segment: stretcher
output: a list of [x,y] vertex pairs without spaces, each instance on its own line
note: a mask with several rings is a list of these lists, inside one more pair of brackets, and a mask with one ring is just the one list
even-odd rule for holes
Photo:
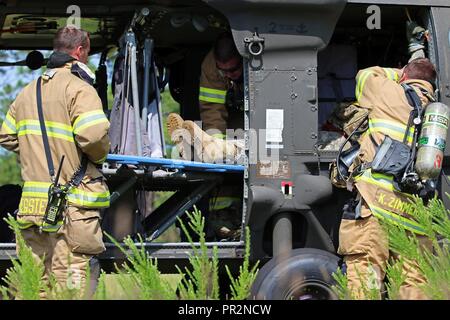
[[208,199],[221,184],[231,185],[242,188],[242,176],[246,167],[242,165],[218,164],[197,162],[174,159],[157,158],[112,154],[108,154],[102,170],[107,179],[111,194],[110,201],[112,206],[120,200],[121,196],[131,189],[151,191],[175,191],[173,195],[156,209],[151,212],[142,222],[143,231],[149,241],[155,240],[188,210],[189,210],[202,199]]
[[107,162],[131,165],[153,167],[164,169],[176,169],[184,171],[218,172],[223,173],[231,172],[234,173],[244,172],[244,166],[240,165],[218,164],[189,161],[176,159],[156,158],[133,156],[125,155],[109,154],[106,159]]

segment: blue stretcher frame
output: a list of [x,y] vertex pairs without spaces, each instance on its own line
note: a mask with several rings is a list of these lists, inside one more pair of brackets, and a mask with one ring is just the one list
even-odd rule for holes
[[174,159],[144,157],[124,155],[112,154],[108,154],[106,161],[116,163],[134,165],[140,165],[153,166],[168,169],[177,169],[187,171],[216,172],[243,173],[246,168],[242,165],[235,165],[221,164],[207,163]]

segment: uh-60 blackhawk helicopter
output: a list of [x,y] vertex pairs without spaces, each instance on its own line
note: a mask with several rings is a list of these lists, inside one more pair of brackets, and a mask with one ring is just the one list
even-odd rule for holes
[[[108,115],[113,107],[108,100],[108,85],[116,85],[110,67],[121,53],[128,56],[125,73],[129,80],[135,115],[141,119],[147,119],[150,104],[156,100],[159,121],[155,122],[160,133],[165,107],[159,92],[165,89],[180,106],[180,114],[184,119],[199,120],[199,80],[201,63],[218,36],[225,31],[231,31],[236,46],[243,59],[244,80],[243,127],[245,146],[244,159],[238,164],[216,164],[170,159],[162,140],[162,157],[142,156],[142,141],[135,141],[131,154],[113,150],[101,168],[111,190],[111,207],[104,212],[104,230],[120,238],[127,234],[144,234],[144,247],[158,260],[160,269],[169,273],[186,263],[191,250],[190,244],[182,237],[176,242],[161,241],[160,235],[177,224],[178,218],[185,219],[185,212],[197,204],[208,217],[208,207],[201,204],[213,197],[218,186],[231,185],[241,193],[241,238],[218,241],[212,238],[207,243],[209,249],[217,245],[222,275],[226,276],[223,266],[228,264],[235,273],[243,259],[245,243],[245,227],[249,226],[251,237],[251,261],[261,261],[261,269],[251,291],[255,297],[269,299],[334,299],[332,275],[341,261],[337,253],[339,227],[343,206],[351,195],[348,191],[334,187],[329,180],[329,164],[336,159],[339,148],[321,148],[321,136],[326,135],[323,125],[338,102],[355,100],[355,76],[359,69],[376,65],[394,67],[407,64],[408,58],[405,24],[412,19],[428,30],[427,55],[438,68],[437,92],[439,101],[450,105],[450,2],[446,0],[235,0],[75,1],[0,1],[0,50],[34,50],[25,61],[1,65],[26,65],[35,70],[45,65],[45,56],[52,48],[52,39],[57,29],[80,16],[82,27],[90,33],[92,55],[99,55],[96,86]],[[161,206],[145,213],[138,210],[137,195],[141,190],[174,192]],[[15,255],[15,242],[5,237],[0,245],[0,259],[3,271],[10,265],[10,257]],[[106,252],[98,256],[101,268],[110,270],[114,262],[124,257],[108,242]],[[444,152],[443,171],[447,175],[449,149]],[[446,182],[439,185],[439,195],[449,191]],[[143,125],[137,121],[133,130],[142,130]],[[447,197],[443,197],[444,204],[449,205]]]

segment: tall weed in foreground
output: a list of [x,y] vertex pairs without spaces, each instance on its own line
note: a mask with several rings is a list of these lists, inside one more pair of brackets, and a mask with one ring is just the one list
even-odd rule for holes
[[234,279],[227,265],[226,270],[231,282],[231,300],[244,300],[250,295],[251,287],[257,275],[258,271],[259,260],[250,270],[249,257],[250,259],[250,232],[249,227],[246,227],[246,243],[244,259],[243,265],[241,265],[239,269],[239,273],[238,278]]
[[[187,214],[190,220],[189,225],[190,229],[199,237],[199,249],[196,248],[186,227],[180,219],[181,227],[193,249],[194,253],[189,259],[192,270],[187,269],[185,274],[179,269],[179,273],[183,277],[179,287],[180,295],[180,299],[219,299],[219,293],[218,265],[217,248],[215,245],[212,250],[212,258],[209,258],[207,244],[206,246],[204,227],[206,223],[199,210],[194,205],[194,211]],[[231,300],[242,300],[248,298],[250,294],[251,287],[257,275],[258,270],[259,260],[250,270],[250,232],[248,227],[246,227],[246,244],[243,264],[239,267],[239,273],[235,279],[227,265],[225,266],[227,274],[230,280]]]
[[[42,260],[36,259],[33,255],[31,248],[27,246],[21,233],[17,221],[10,215],[6,221],[15,234],[17,246],[20,249],[16,259],[11,259],[12,267],[8,269],[4,279],[6,286],[0,287],[0,294],[4,300],[11,298],[25,300],[40,300],[44,295],[47,300],[78,300],[87,298],[86,291],[80,285],[73,271],[69,270],[68,274],[67,287],[62,288],[58,286],[55,278],[52,274],[45,282],[42,278],[44,274],[45,268]],[[90,270],[88,266],[85,283],[89,284],[90,280]],[[69,258],[69,266],[70,264],[70,256]]]
[[[157,267],[157,260],[150,258],[143,245],[143,239],[140,238],[140,248],[128,237],[124,242],[127,250],[116,241],[110,237],[111,241],[120,248],[129,263],[122,268],[116,268],[122,290],[127,298],[134,299],[180,299],[184,300],[213,299],[219,299],[219,291],[218,250],[216,246],[211,249],[206,245],[205,226],[205,219],[195,206],[192,213],[186,212],[189,220],[188,227],[180,220],[181,228],[191,245],[192,254],[189,258],[189,266],[182,270],[176,266],[181,279],[176,287],[171,286],[159,271]],[[243,264],[236,279],[234,279],[227,266],[227,271],[231,281],[232,294],[231,299],[244,299],[249,296],[251,286],[257,274],[257,263],[251,270],[249,266],[250,246],[250,234],[247,228],[245,255]],[[108,297],[101,277],[95,298],[105,299]],[[199,237],[198,244],[194,243],[189,229]]]
[[[402,266],[406,263],[414,260],[417,264],[417,270],[426,278],[426,283],[418,286],[430,299],[437,300],[450,300],[450,253],[449,249],[450,237],[450,211],[446,209],[442,201],[435,198],[431,200],[426,206],[421,198],[415,197],[414,208],[411,216],[425,229],[426,237],[433,247],[429,248],[423,245],[423,240],[399,226],[387,223],[383,223],[385,229],[389,237],[389,242],[390,250],[396,254],[398,258],[389,262],[386,272],[386,298],[392,300],[399,299],[399,294],[400,288],[405,280],[405,275],[402,271]],[[333,276],[337,283],[334,289],[340,299],[355,299],[349,287],[346,276],[339,269]],[[363,292],[366,299],[373,299],[373,297],[367,292]],[[362,285],[367,281],[360,277]]]
[[[157,260],[150,257],[143,245],[143,240],[140,235],[139,238],[141,244],[139,248],[130,237],[125,238],[124,242],[125,246],[129,248],[129,251],[127,250],[113,238],[109,235],[106,236],[117,246],[126,257],[127,261],[122,268],[116,267],[119,284],[122,289],[124,294],[128,299],[149,300],[156,299],[160,300],[171,299],[176,299],[176,294],[172,289],[169,284],[162,276],[157,265]],[[97,298],[101,297],[106,298],[106,290],[104,287],[104,282],[101,282],[97,289]]]
[[[205,236],[205,219],[195,207],[193,212],[188,214],[190,221],[186,227],[180,220],[182,229],[191,244],[192,254],[189,258],[190,266],[182,270],[176,265],[181,280],[176,286],[172,285],[158,269],[158,263],[156,259],[151,258],[145,248],[143,238],[139,237],[140,243],[136,243],[128,236],[122,245],[108,235],[109,239],[115,244],[126,258],[126,263],[121,267],[116,266],[116,272],[112,274],[117,280],[120,289],[121,299],[134,299],[138,300],[155,299],[219,299],[219,291],[218,250],[216,246],[211,249],[207,246]],[[43,282],[44,267],[42,262],[34,258],[31,249],[27,247],[14,218],[9,217],[8,222],[16,234],[18,246],[22,249],[16,259],[12,259],[13,266],[7,272],[5,279],[7,286],[0,287],[0,294],[3,299],[13,298],[31,300],[38,300],[44,292],[46,299],[68,300],[89,299],[103,300],[116,298],[117,294],[110,293],[106,273],[101,272],[95,293],[91,296],[86,295],[90,281],[90,272],[88,267],[87,277],[85,284],[86,292],[75,286],[61,288],[57,286],[54,276]],[[235,279],[227,266],[226,270],[231,281],[231,299],[236,300],[249,297],[251,285],[256,277],[258,263],[250,269],[250,235],[248,227],[246,233],[246,244],[244,260]],[[188,227],[199,236],[199,244],[194,243],[190,234]],[[71,283],[70,273],[68,283]]]
[[13,265],[12,268],[8,269],[4,280],[7,286],[0,289],[3,299],[8,299],[11,297],[24,300],[40,300],[40,294],[46,290],[45,284],[41,279],[44,272],[44,266],[42,262],[34,258],[32,251],[25,243],[25,241],[21,234],[19,226],[16,220],[11,216],[4,220],[9,224],[10,228],[15,232],[17,245],[20,249],[18,254],[17,259],[11,259]]
[[187,213],[189,220],[188,227],[199,236],[200,249],[195,246],[189,231],[182,221],[179,220],[182,229],[188,240],[191,244],[194,253],[189,257],[191,268],[185,268],[184,273],[177,265],[177,269],[182,277],[179,287],[180,298],[184,300],[205,299],[219,299],[219,286],[218,263],[218,250],[215,245],[212,250],[212,258],[209,257],[206,242],[204,229],[205,225],[205,219],[195,206],[192,213]]
[[106,273],[103,271],[102,271],[99,276],[97,285],[96,290],[93,296],[92,297],[93,300],[108,300],[108,295],[106,285]]

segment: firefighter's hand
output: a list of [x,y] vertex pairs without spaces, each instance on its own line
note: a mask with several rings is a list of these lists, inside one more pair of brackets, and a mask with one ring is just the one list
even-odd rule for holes
[[407,21],[406,29],[407,31],[407,38],[409,42],[408,50],[411,55],[417,51],[422,50],[426,47],[424,45],[425,43],[427,30],[412,21]]

